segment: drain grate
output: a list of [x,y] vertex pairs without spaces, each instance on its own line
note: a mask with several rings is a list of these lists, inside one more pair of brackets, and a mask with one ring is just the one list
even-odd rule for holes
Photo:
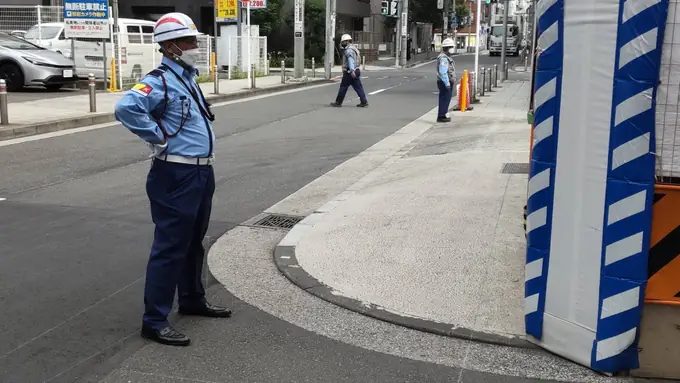
[[501,173],[510,174],[529,174],[529,163],[505,163],[502,168]]
[[271,214],[259,220],[252,225],[257,226],[278,228],[291,229],[305,217],[300,217],[290,216],[275,214]]

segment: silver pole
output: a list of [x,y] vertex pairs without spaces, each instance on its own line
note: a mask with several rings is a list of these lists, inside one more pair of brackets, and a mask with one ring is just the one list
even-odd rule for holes
[[285,84],[286,79],[286,75],[285,60],[281,60],[281,83],[284,84]]
[[475,102],[477,99],[477,84],[476,86],[477,80],[477,76],[476,72],[472,72],[471,75],[473,80],[471,81],[471,85],[470,85],[472,89],[471,93],[472,95],[471,99],[471,103],[475,103]]
[[402,41],[401,50],[401,65],[404,66],[407,64],[408,42],[407,44],[408,38],[408,14],[409,0],[402,0],[401,18],[403,19],[401,25],[402,29],[401,34]]
[[[481,17],[477,16],[475,18],[476,29],[476,33],[475,40],[476,41],[475,54],[474,73],[478,73],[479,69],[479,57],[480,35],[481,21]],[[476,9],[476,15],[481,15],[481,0],[477,0]],[[475,76],[475,89],[477,86],[477,76]]]
[[305,52],[304,43],[305,45],[304,32],[305,28],[304,23],[304,16],[305,0],[295,0],[294,13],[295,11],[294,20],[294,78],[300,78],[304,77],[304,61]]
[[508,80],[509,68],[508,62],[505,62],[504,65],[505,65],[504,68],[504,81],[506,81]]
[[109,87],[108,74],[108,67],[107,48],[106,39],[102,40],[102,44],[103,66],[103,73],[104,89],[108,89]]
[[365,71],[366,69],[365,56],[362,55],[362,71]]
[[398,67],[400,66],[400,58],[402,47],[402,41],[401,37],[402,23],[401,12],[402,4],[401,6],[403,0],[397,0],[397,26],[395,36],[395,66]]
[[443,24],[442,35],[441,37],[442,41],[447,38],[448,27],[449,21],[449,8],[450,0],[444,0],[443,19]]
[[482,86],[480,92],[480,96],[485,96],[486,80],[486,73],[487,71],[485,67],[483,67],[481,68],[482,80]]
[[255,68],[256,68],[255,64],[251,64],[251,70],[253,74],[251,78],[252,79],[251,88],[254,89],[256,88],[256,73]]
[[6,82],[4,79],[0,79],[0,125],[9,125],[8,116],[8,106],[7,93]]
[[334,60],[334,44],[335,24],[336,0],[326,0],[326,25],[325,61],[324,63],[325,79],[331,79],[331,72]]
[[312,70],[312,77],[314,78],[316,77],[315,72],[315,60],[314,56],[311,60]]
[[[503,3],[504,8],[503,29],[502,45],[501,60],[501,65],[506,61],[506,53],[508,34],[508,29],[509,7],[509,1],[506,0],[504,4]],[[506,76],[505,81],[507,78],[507,73],[504,75]]]
[[494,87],[498,87],[498,65],[496,64],[494,64]]
[[96,82],[95,77],[93,73],[90,73],[88,76],[89,101],[90,107],[90,112],[94,113],[95,111],[96,113]]
[[487,88],[488,92],[492,92],[492,83],[493,85],[492,79],[493,73],[489,68],[488,74],[489,80],[488,78]]
[[[214,30],[213,29],[214,41],[214,50],[212,51],[215,57],[215,61],[216,62],[212,63],[212,53],[209,59],[210,64],[214,64],[211,69],[212,69],[214,78],[214,93],[219,95],[219,77],[217,61],[217,55],[218,47],[217,38],[218,34],[217,11],[217,1],[215,1],[213,6],[214,16],[213,24]],[[211,42],[209,35],[207,41]],[[212,45],[207,49],[212,49]],[[241,3],[238,0],[237,3]]]

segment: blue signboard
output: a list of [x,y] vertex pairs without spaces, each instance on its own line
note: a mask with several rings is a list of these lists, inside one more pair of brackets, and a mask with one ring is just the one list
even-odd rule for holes
[[108,39],[110,35],[109,8],[108,0],[64,0],[64,20],[65,28],[64,30],[66,38],[83,38]]

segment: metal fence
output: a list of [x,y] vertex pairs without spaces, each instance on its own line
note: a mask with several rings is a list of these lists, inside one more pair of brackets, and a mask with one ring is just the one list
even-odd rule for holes
[[48,23],[63,22],[63,7],[59,6],[14,6],[2,5],[0,8],[0,31],[9,33],[14,32],[26,32],[32,29],[31,34],[31,39],[40,39],[43,35],[50,34],[55,28],[41,28],[41,26]]
[[352,36],[353,42],[359,49],[363,57],[365,57],[367,63],[370,63],[378,61],[380,57],[393,56],[394,54],[394,45],[393,41],[387,41],[387,36],[380,32],[351,31],[353,32],[347,32]]
[[[680,67],[680,63],[677,59],[680,55],[680,41],[675,41],[675,33],[665,33],[664,38],[660,75],[660,84],[657,89],[656,108],[656,175],[660,182],[680,184]],[[666,31],[680,28],[680,24],[675,23],[676,18],[669,14]]]
[[[226,43],[226,51],[221,51],[224,47],[222,38],[218,38],[219,66],[227,66],[228,76],[229,79],[247,78],[248,68],[248,50],[247,46],[248,36],[228,36]],[[251,46],[250,64],[255,64],[256,75],[269,75],[269,62],[267,52],[267,38],[254,36],[250,38]]]

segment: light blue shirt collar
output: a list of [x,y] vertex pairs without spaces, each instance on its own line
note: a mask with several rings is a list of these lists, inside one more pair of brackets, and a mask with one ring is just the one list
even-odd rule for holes
[[198,75],[198,70],[196,69],[191,70],[187,70],[179,64],[173,60],[169,58],[164,56],[162,59],[162,64],[165,64],[177,73],[188,79],[193,80],[194,76]]

